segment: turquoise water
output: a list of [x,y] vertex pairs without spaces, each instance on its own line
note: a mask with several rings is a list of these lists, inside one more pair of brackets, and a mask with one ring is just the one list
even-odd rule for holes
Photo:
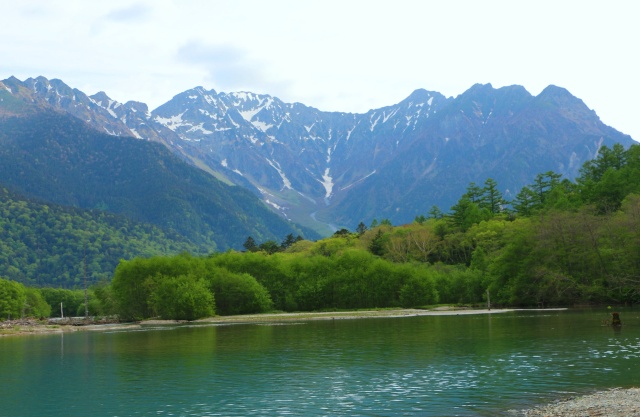
[[617,331],[601,324],[608,317],[606,311],[526,312],[465,316],[442,316],[316,321],[287,324],[257,324],[160,326],[139,331],[110,331],[0,338],[0,416],[8,416],[462,416],[502,416],[509,408],[521,408],[572,393],[581,393],[609,387],[640,386],[640,313],[622,310],[623,329]]

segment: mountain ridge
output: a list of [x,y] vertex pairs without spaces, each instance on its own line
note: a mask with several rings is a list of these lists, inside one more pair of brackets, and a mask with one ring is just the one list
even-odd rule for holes
[[270,239],[278,240],[290,233],[303,234],[302,230],[271,211],[246,189],[223,184],[201,170],[187,164],[160,144],[137,140],[131,137],[116,137],[90,128],[87,124],[68,114],[43,109],[40,113],[21,117],[0,118],[0,184],[29,198],[36,198],[57,204],[88,209],[96,209],[124,215],[133,220],[155,225],[167,230],[175,231],[199,246],[204,251],[239,249],[250,234],[258,241]]
[[[328,235],[338,227],[354,228],[359,221],[369,222],[373,217],[387,217],[395,223],[411,221],[415,215],[425,213],[434,204],[446,211],[469,182],[481,183],[490,176],[498,182],[503,192],[514,193],[540,172],[552,170],[572,179],[583,162],[596,156],[600,146],[621,143],[628,147],[634,140],[601,122],[596,113],[562,87],[550,86],[534,97],[524,87],[515,85],[496,89],[490,84],[476,84],[455,98],[419,88],[399,103],[362,113],[326,112],[298,103],[286,103],[271,95],[246,92],[227,93],[196,87],[177,94],[166,103],[151,111],[141,102],[116,103],[101,92],[90,97],[41,77],[24,81],[22,88],[54,107],[61,109],[112,135],[126,135],[162,143],[181,157],[225,182],[246,187],[286,218]],[[90,110],[97,114],[87,118]],[[13,79],[9,84],[19,87]]]

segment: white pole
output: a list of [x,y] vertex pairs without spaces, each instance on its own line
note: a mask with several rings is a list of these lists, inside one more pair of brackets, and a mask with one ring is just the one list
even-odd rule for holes
[[61,301],[60,306],[61,314],[61,318],[64,318],[63,311],[63,304]]

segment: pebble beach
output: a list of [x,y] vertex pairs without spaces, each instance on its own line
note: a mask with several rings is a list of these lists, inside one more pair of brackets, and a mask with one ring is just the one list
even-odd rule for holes
[[540,406],[527,410],[511,410],[508,415],[520,417],[631,417],[640,417],[640,388],[629,388],[627,389],[615,388],[610,390],[602,391],[593,394],[560,400],[551,404]]

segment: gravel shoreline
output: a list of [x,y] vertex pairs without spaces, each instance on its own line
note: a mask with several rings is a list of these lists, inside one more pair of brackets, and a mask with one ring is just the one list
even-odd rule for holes
[[[189,323],[205,325],[226,324],[275,323],[303,321],[328,320],[362,319],[367,318],[394,318],[418,316],[496,314],[518,311],[522,309],[494,309],[490,310],[448,306],[442,306],[432,309],[396,309],[314,312],[278,313],[269,313],[210,317],[189,322],[185,320],[145,320],[138,322],[118,324],[110,321],[93,320],[85,321],[81,318],[74,318],[72,322],[53,319],[46,321],[41,321],[33,319],[24,319],[9,321],[0,321],[0,337],[36,334],[48,334],[91,330],[89,331],[111,330],[115,327],[119,329],[135,329],[147,326],[170,325]],[[566,308],[553,308],[549,309],[527,309],[524,311],[549,311],[566,310]]]
[[508,415],[516,417],[593,417],[597,416],[608,417],[640,417],[640,388],[630,388],[626,389],[618,388],[608,390],[597,392],[593,394],[560,400],[547,405],[539,406],[526,410],[510,410]]

